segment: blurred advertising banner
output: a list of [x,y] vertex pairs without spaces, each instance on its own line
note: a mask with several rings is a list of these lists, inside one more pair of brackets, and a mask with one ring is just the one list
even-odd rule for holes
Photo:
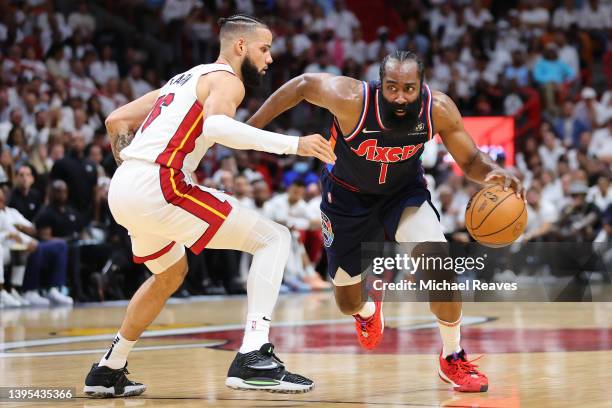
[[[495,161],[503,154],[505,158],[505,164],[508,166],[513,166],[515,162],[514,154],[515,124],[515,118],[508,116],[493,116],[489,117],[463,117],[464,126],[467,132],[475,141],[481,150],[490,154]],[[461,174],[459,167],[455,164],[451,156],[447,155],[445,159],[453,163],[454,170],[457,174]],[[439,136],[436,137],[437,142],[441,142]]]

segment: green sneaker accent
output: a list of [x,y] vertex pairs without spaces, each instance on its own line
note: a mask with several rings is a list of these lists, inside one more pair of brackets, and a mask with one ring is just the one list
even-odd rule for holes
[[278,385],[281,383],[279,381],[273,380],[243,380],[244,383],[249,385],[258,386],[273,386]]

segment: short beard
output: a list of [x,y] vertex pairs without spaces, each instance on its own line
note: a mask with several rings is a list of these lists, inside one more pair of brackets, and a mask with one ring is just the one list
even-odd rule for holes
[[[380,105],[384,124],[391,129],[408,130],[414,130],[418,121],[422,103],[422,96],[420,93],[419,96],[414,102],[403,104],[398,104],[390,102],[383,96],[381,94]],[[404,110],[405,114],[401,117],[396,115],[394,111],[399,109]]]
[[259,88],[263,82],[263,76],[265,75],[260,73],[255,65],[247,55],[243,61],[240,68],[241,72],[242,79],[245,87],[253,89]]

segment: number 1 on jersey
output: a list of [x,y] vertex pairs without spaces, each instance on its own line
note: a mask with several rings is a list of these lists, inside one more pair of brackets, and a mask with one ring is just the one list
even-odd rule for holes
[[379,184],[385,184],[386,180],[387,171],[388,167],[388,163],[381,163],[381,166],[379,178]]
[[174,98],[174,93],[170,93],[165,95],[160,96],[156,101],[148,117],[142,127],[141,131],[144,131],[161,113],[163,106],[169,106],[172,102]]

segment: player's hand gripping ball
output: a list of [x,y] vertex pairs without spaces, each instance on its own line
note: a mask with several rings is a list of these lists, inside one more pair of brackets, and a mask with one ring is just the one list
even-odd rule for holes
[[465,215],[465,224],[468,231],[473,238],[483,245],[496,248],[508,245],[517,239],[524,231],[527,221],[527,210],[523,199],[517,196],[515,189],[509,188],[505,191],[503,185],[492,185],[483,188],[472,197],[467,205]]

